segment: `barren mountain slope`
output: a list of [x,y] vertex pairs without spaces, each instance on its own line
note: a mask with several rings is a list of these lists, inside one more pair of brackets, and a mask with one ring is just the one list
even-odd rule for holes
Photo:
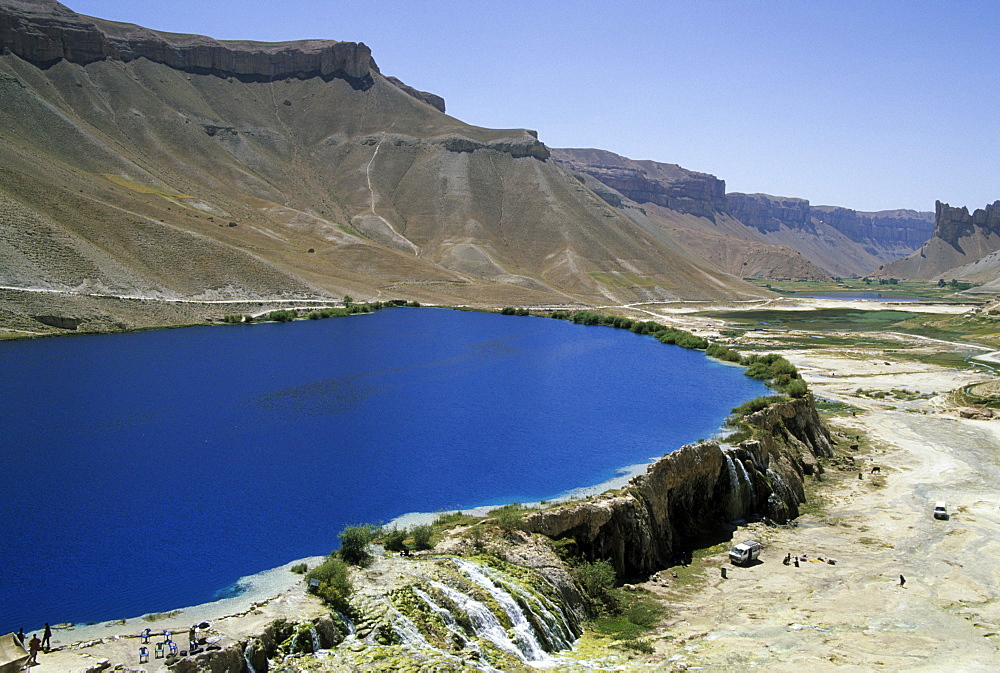
[[0,99],[4,110],[0,123],[0,285],[62,289],[86,288],[109,293],[197,297],[248,297],[325,294],[483,304],[601,303],[650,299],[746,297],[760,292],[700,260],[689,260],[662,238],[650,235],[548,159],[548,149],[529,131],[473,128],[441,112],[433,97],[382,77],[364,45],[318,41],[275,44],[218,41],[196,36],[180,36],[83,17],[46,0],[0,0]]

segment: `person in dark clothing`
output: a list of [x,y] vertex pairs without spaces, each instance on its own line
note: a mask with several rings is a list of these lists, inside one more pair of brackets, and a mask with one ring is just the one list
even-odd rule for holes
[[20,628],[16,636],[20,645],[24,647],[25,642],[25,638],[23,630],[23,628]]
[[46,653],[49,651],[51,644],[51,636],[52,634],[51,629],[48,623],[45,623],[43,637],[41,641],[41,645],[44,649]]
[[901,574],[899,576],[899,586],[901,587],[905,586],[906,581],[905,577]]

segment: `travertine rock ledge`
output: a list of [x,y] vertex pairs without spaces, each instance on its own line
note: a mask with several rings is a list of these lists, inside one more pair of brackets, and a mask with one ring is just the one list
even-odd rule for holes
[[647,574],[671,565],[673,554],[690,549],[692,541],[729,522],[757,514],[781,523],[798,516],[798,505],[804,501],[803,477],[823,471],[817,458],[833,454],[828,430],[821,423],[811,397],[773,405],[746,418],[755,431],[755,439],[725,448],[712,441],[685,446],[659,459],[621,491],[526,516],[526,529],[555,538],[573,537],[582,553],[590,559],[609,558],[621,575]]

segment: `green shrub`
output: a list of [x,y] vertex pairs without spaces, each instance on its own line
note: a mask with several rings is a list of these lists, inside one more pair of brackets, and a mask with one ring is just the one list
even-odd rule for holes
[[[228,323],[240,323],[244,322],[244,316],[240,314],[226,314],[223,318],[223,322]],[[250,322],[251,320],[247,318],[246,322]]]
[[512,503],[490,511],[489,515],[493,517],[497,525],[503,530],[508,532],[520,529],[522,522],[522,509],[520,503]]
[[307,573],[306,577],[308,581],[318,580],[318,586],[310,587],[310,591],[316,594],[325,602],[341,612],[349,611],[348,599],[352,591],[352,587],[349,579],[347,563],[331,554],[323,563]]
[[297,574],[304,574],[307,572],[308,568],[306,563],[301,563],[299,564],[293,565],[290,569],[291,572]]
[[504,315],[515,315],[516,309],[513,307],[505,307],[501,309],[500,313]]
[[796,398],[800,398],[805,397],[808,392],[808,387],[805,381],[801,379],[794,379],[784,386],[783,391],[784,392],[791,397]]
[[433,546],[431,539],[433,530],[430,525],[419,525],[412,528],[412,533],[414,548],[417,550],[424,550],[431,549]]
[[387,551],[398,552],[407,551],[408,548],[404,541],[406,536],[406,529],[401,529],[393,528],[386,533],[383,540],[383,545]]
[[338,534],[341,544],[339,552],[340,558],[347,563],[363,567],[369,565],[373,559],[369,550],[369,546],[375,538],[377,529],[374,525],[362,525],[348,526]]
[[639,640],[636,638],[628,638],[617,643],[616,646],[625,649],[633,650],[633,651],[644,654],[653,654],[655,651],[652,645],[645,641]]
[[592,614],[599,614],[603,612],[618,612],[621,602],[615,587],[616,579],[616,574],[609,560],[600,559],[593,562],[581,562],[572,570],[575,578],[588,602],[588,606]]
[[724,345],[716,342],[708,344],[705,351],[708,356],[730,362],[739,363],[742,359],[739,352]]
[[781,396],[761,396],[748,401],[736,407],[732,408],[731,412],[735,418],[741,418],[766,408],[772,404],[785,401],[785,398]]
[[268,315],[268,320],[280,322],[285,322],[292,321],[298,316],[295,310],[277,310],[275,311],[271,311]]

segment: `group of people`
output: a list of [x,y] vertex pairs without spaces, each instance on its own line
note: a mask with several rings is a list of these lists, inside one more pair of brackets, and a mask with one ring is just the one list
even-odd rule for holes
[[[45,622],[43,636],[40,640],[38,635],[34,633],[27,645],[27,649],[30,655],[29,660],[30,663],[38,663],[37,658],[38,652],[44,649],[45,653],[49,651],[51,644],[51,638],[52,632],[49,624]],[[23,629],[19,629],[17,636],[18,640],[22,647],[25,647],[25,635]]]

